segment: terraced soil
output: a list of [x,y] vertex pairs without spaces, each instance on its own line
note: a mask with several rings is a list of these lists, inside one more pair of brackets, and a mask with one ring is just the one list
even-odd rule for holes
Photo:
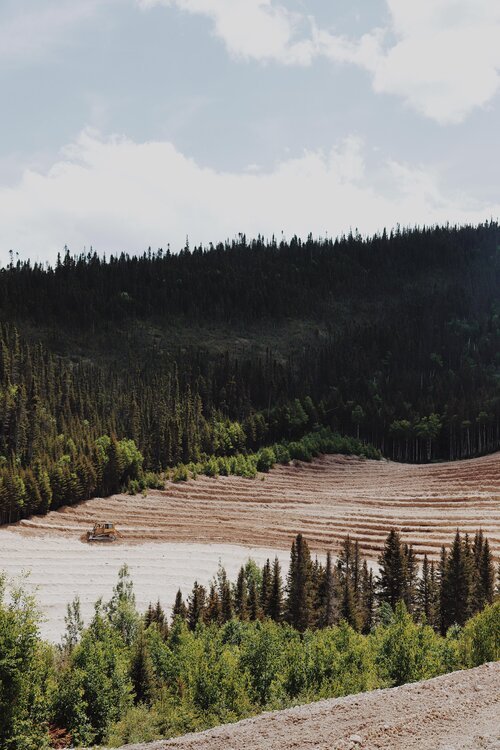
[[450,541],[457,528],[472,535],[480,526],[489,537],[495,556],[500,557],[500,453],[460,462],[428,465],[411,465],[341,456],[324,456],[310,464],[280,466],[254,480],[233,477],[207,478],[176,484],[169,482],[164,491],[151,491],[146,497],[119,495],[106,499],[96,498],[76,506],[63,508],[44,517],[26,520],[10,529],[27,536],[58,535],[84,539],[85,532],[96,519],[113,520],[123,533],[123,540],[115,545],[154,542],[226,543],[287,550],[294,534],[303,532],[314,551],[336,550],[341,539],[348,533],[359,540],[363,551],[368,557],[375,559],[390,528],[399,530],[406,541],[413,543],[417,552],[437,556],[441,545]]

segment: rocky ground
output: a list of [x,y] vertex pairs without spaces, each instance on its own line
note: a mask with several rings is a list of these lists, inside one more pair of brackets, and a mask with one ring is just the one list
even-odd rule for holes
[[500,662],[396,688],[374,691],[338,699],[323,701],[278,712],[268,713],[237,723],[167,741],[129,746],[121,750],[167,750],[172,747],[181,750],[498,750],[500,746]]

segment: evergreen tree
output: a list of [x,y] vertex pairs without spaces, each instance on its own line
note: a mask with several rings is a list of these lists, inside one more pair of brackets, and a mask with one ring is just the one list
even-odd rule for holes
[[388,603],[394,611],[397,602],[403,600],[406,592],[406,582],[405,559],[399,534],[393,528],[389,533],[378,561],[379,567],[379,576],[377,580],[378,592],[379,601]]
[[326,627],[330,627],[336,623],[338,619],[338,610],[335,591],[336,585],[331,553],[327,552],[327,557],[324,580],[324,603],[322,625]]
[[136,703],[145,703],[150,704],[152,700],[154,692],[154,682],[155,682],[153,665],[148,646],[142,627],[136,639],[130,667],[130,676],[134,691]]
[[221,604],[220,599],[215,582],[211,582],[209,590],[209,595],[206,609],[205,618],[207,623],[221,623]]
[[260,605],[259,598],[259,594],[256,582],[253,577],[250,581],[249,585],[248,604],[249,618],[251,621],[255,621],[261,618],[262,612]]
[[442,629],[443,635],[452,624],[464,625],[469,609],[469,598],[470,594],[469,585],[468,554],[458,531],[457,531],[449,554],[446,560],[446,564],[441,585],[442,592],[441,599],[441,611]]
[[264,616],[270,616],[270,603],[272,588],[272,577],[270,561],[268,558],[262,569],[262,578],[260,592],[260,607]]
[[248,619],[248,594],[245,571],[245,568],[242,566],[239,571],[235,591],[235,611],[236,615],[240,620],[244,620]]
[[180,589],[178,589],[172,611],[172,622],[173,624],[177,618],[182,621],[186,621],[188,612]]
[[280,622],[283,617],[284,606],[283,597],[283,587],[281,573],[281,567],[277,556],[276,556],[273,563],[272,576],[272,583],[271,594],[269,604],[269,616],[276,622]]
[[369,570],[365,559],[362,565],[360,598],[361,618],[361,631],[366,634],[370,632],[374,624],[375,610],[375,586],[373,578],[373,572],[371,568]]
[[220,602],[220,614],[222,622],[227,622],[233,618],[233,606],[231,589],[225,569],[220,565],[218,573],[218,590]]
[[188,600],[187,617],[187,622],[190,630],[195,630],[197,624],[203,621],[204,619],[206,603],[206,589],[196,581],[195,581],[192,592]]
[[312,623],[312,595],[311,586],[312,564],[308,545],[300,532],[292,544],[288,577],[287,619],[298,630],[302,632]]

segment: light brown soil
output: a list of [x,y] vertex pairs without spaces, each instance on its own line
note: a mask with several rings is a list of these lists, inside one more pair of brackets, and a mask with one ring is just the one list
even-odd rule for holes
[[231,725],[222,726],[202,733],[189,735],[173,740],[141,745],[127,746],[127,750],[166,750],[171,747],[180,750],[498,750],[500,746],[500,663],[488,664],[472,670],[457,672],[430,680],[391,689],[371,692],[334,700],[327,700],[279,712],[269,713]]
[[44,534],[82,537],[96,519],[113,520],[124,534],[123,543],[166,542],[225,543],[280,549],[288,549],[293,535],[302,531],[315,551],[336,550],[340,539],[348,533],[359,540],[364,553],[375,559],[390,528],[398,528],[406,541],[413,543],[418,553],[428,552],[436,557],[442,544],[450,542],[457,528],[470,533],[481,527],[489,538],[496,557],[500,556],[500,453],[460,462],[426,465],[411,465],[341,456],[325,456],[309,464],[277,467],[268,474],[253,480],[234,477],[206,478],[176,484],[169,482],[164,491],[151,491],[147,497],[119,495],[106,499],[95,499],[50,513],[46,517],[29,519],[12,528],[25,535],[39,536]]

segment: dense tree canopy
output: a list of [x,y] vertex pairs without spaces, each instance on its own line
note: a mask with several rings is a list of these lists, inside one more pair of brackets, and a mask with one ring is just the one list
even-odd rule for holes
[[[249,476],[273,464],[273,455],[260,449],[285,440],[299,454],[293,443],[322,426],[369,443],[396,460],[425,461],[477,455],[500,448],[500,229],[495,222],[475,227],[449,227],[396,231],[364,239],[353,235],[336,240],[247,241],[245,237],[215,247],[186,249],[178,255],[160,251],[138,257],[118,256],[105,260],[91,253],[74,258],[68,253],[52,267],[14,261],[0,271],[0,404],[0,512],[3,521],[98,493],[108,493],[125,486],[138,488],[146,473],[201,460],[207,473],[220,473],[214,459],[233,456],[233,471]],[[247,465],[245,455],[258,450],[258,463]]]

